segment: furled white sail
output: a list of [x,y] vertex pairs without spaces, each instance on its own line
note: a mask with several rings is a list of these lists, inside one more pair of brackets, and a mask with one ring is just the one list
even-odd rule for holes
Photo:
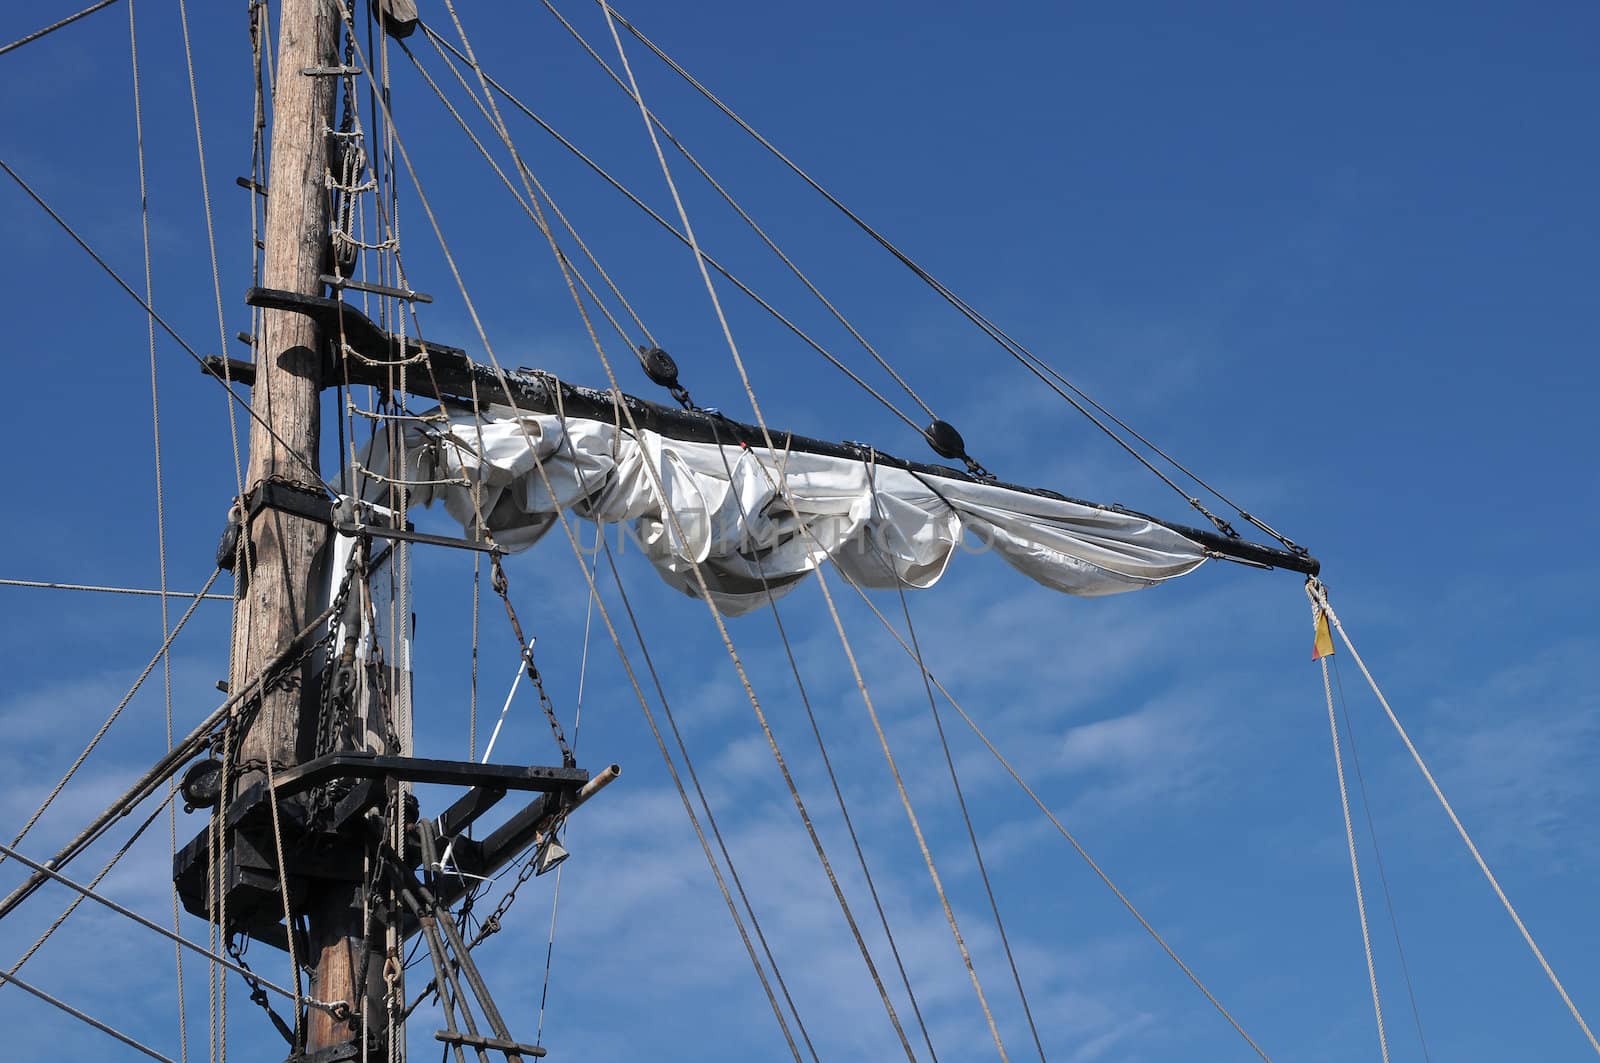
[[431,417],[404,423],[404,470],[395,467],[382,434],[362,463],[372,472],[413,483],[412,501],[440,502],[471,536],[480,521],[497,543],[511,552],[533,546],[554,524],[558,506],[599,523],[631,522],[638,542],[665,581],[698,597],[692,566],[698,562],[718,607],[735,616],[764,605],[766,590],[783,595],[828,557],[862,586],[925,588],[938,581],[966,534],[1042,585],[1080,596],[1098,596],[1145,587],[1187,573],[1206,560],[1201,545],[1139,516],[985,484],[932,476],[849,458],[682,441],[601,421],[490,409],[484,416],[445,407]]

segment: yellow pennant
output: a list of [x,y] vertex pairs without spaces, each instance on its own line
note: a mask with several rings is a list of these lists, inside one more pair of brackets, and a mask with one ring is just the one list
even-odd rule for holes
[[1326,614],[1319,611],[1315,623],[1315,634],[1313,656],[1313,661],[1335,654],[1334,643]]

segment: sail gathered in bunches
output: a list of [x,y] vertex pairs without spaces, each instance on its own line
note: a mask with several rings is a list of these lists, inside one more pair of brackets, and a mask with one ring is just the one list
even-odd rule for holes
[[851,458],[684,441],[599,421],[490,408],[479,415],[447,407],[404,425],[404,469],[397,467],[381,432],[363,462],[367,470],[413,483],[411,500],[427,505],[439,501],[472,537],[480,526],[508,552],[530,548],[555,524],[558,507],[598,523],[631,523],[636,539],[664,581],[698,597],[692,566],[699,564],[718,607],[736,616],[764,605],[767,591],[783,595],[827,558],[861,586],[926,588],[937,582],[967,535],[967,553],[992,553],[1044,586],[1079,596],[1099,596],[1145,587],[1191,572],[1207,557],[1202,546],[1142,516],[955,478],[937,477]]

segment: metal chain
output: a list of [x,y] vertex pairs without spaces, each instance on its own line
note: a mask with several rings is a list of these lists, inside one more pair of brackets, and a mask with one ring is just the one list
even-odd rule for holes
[[[316,751],[319,756],[335,751],[341,729],[348,723],[352,706],[351,694],[354,688],[353,663],[360,632],[360,624],[345,624],[349,596],[359,573],[364,578],[367,541],[362,538],[351,553],[343,579],[332,604],[323,673]],[[342,647],[338,644],[337,633],[342,623],[347,627]]]
[[524,864],[515,881],[488,916],[482,921],[480,930],[469,944],[469,949],[474,948],[485,939],[502,929],[504,917],[514,902],[520,887],[536,873],[538,862],[537,858],[530,858]]
[[[255,685],[257,689],[254,695],[241,703],[233,719],[219,724],[220,739],[228,748],[228,754],[235,764],[236,771],[242,773],[265,770],[265,761],[239,759],[243,738],[266,693],[273,691],[291,676],[297,674],[308,660],[323,646],[333,638],[336,629],[331,629],[320,638],[310,642],[295,658],[287,661]],[[239,726],[231,726],[235,721]]]
[[263,1009],[274,1026],[292,1047],[295,1043],[294,1032],[286,1021],[272,1007],[266,992],[244,958],[244,948],[239,944],[237,939],[230,937],[226,946],[227,953],[244,972],[242,976],[250,990],[249,999]]
[[545,689],[540,672],[534,660],[532,646],[525,637],[518,617],[508,595],[508,582],[498,554],[491,554],[491,585],[504,604],[514,634],[518,642],[529,679],[533,682],[541,705],[561,754],[564,767],[573,767],[576,763],[575,757],[568,743],[552,702]]

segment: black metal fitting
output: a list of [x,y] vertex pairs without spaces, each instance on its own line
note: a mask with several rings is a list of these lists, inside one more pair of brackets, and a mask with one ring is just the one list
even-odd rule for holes
[[931,448],[942,457],[955,460],[963,459],[967,455],[963,438],[957,429],[946,421],[935,419],[923,433]]
[[226,525],[216,550],[215,561],[217,568],[227,571],[234,571],[239,542],[242,531],[242,522],[238,505],[230,508]]
[[653,382],[662,387],[670,389],[678,386],[678,368],[674,359],[660,347],[640,345],[639,351],[646,374]]
[[185,812],[192,812],[198,808],[214,808],[220,803],[223,762],[211,756],[193,763],[184,775],[179,788],[185,802]]

